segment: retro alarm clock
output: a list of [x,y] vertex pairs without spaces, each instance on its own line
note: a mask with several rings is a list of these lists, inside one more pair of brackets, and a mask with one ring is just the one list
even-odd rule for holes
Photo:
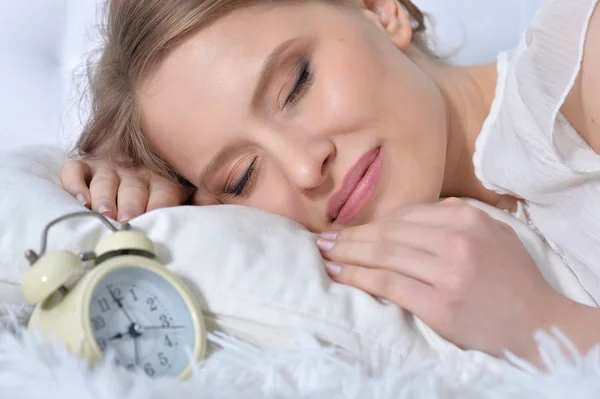
[[[182,281],[158,261],[152,241],[142,232],[132,230],[128,223],[115,228],[107,218],[97,213],[86,211],[67,215],[50,222],[43,231],[40,254],[30,250],[25,254],[31,265],[24,277],[22,288],[26,301],[35,307],[28,325],[30,331],[39,331],[47,339],[57,339],[65,344],[69,350],[88,359],[91,364],[102,362],[108,350],[113,353],[115,362],[131,369],[142,369],[148,376],[186,378],[191,374],[192,362],[203,359],[206,349],[206,332],[202,313],[194,296]],[[46,253],[48,230],[59,222],[76,217],[96,217],[113,232],[98,242],[94,251],[77,254],[64,250]]]

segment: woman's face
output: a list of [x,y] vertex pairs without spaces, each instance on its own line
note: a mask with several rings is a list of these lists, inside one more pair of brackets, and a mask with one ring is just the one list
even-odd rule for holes
[[198,187],[198,199],[203,204],[238,204],[262,209],[293,219],[315,232],[364,223],[386,215],[406,204],[435,201],[439,198],[444,172],[446,145],[446,118],[442,98],[435,84],[403,51],[410,46],[410,26],[406,14],[393,0],[374,1],[373,9],[335,6],[317,2],[293,2],[285,5],[255,6],[234,11],[191,37],[172,52],[138,92],[145,132],[153,145],[184,177]]

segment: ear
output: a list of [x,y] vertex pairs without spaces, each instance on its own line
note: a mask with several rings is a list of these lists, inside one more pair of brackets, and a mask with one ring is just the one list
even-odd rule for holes
[[388,35],[399,49],[405,49],[411,42],[413,33],[410,16],[398,0],[359,0],[362,4],[366,17],[374,23]]

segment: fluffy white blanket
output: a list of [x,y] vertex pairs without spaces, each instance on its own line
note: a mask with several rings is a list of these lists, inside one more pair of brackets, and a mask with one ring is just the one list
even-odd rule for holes
[[[365,365],[344,357],[332,348],[323,347],[310,337],[299,337],[296,347],[284,350],[259,349],[222,335],[210,335],[211,344],[219,349],[198,368],[191,379],[183,382],[171,380],[151,380],[142,373],[134,373],[112,366],[109,362],[90,371],[82,360],[71,354],[63,347],[45,343],[28,334],[21,328],[27,312],[20,313],[10,312],[0,317],[0,398],[122,399],[203,398],[217,399],[232,398],[321,398],[325,399],[404,398],[527,398],[600,398],[600,348],[596,348],[584,356],[579,355],[558,331],[552,336],[540,333],[537,338],[549,372],[543,373],[513,357],[512,364],[481,357],[482,361],[473,361],[473,357],[463,357],[459,351],[434,363],[414,364],[400,368],[395,366],[381,367],[376,364]],[[572,358],[566,358],[559,349],[561,345],[571,351]]]

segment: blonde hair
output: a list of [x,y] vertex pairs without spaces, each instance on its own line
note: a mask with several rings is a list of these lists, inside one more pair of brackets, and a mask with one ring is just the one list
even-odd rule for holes
[[[175,179],[185,185],[190,186],[153,147],[143,134],[135,93],[140,84],[161,62],[171,50],[193,33],[234,9],[260,3],[260,0],[111,0],[108,4],[108,18],[103,30],[104,41],[100,58],[90,66],[89,74],[91,109],[91,115],[76,145],[76,152],[83,157],[101,157],[122,165],[144,166],[158,173]],[[410,15],[413,23],[414,43],[425,49],[425,15],[409,0],[398,0]],[[343,3],[344,0],[327,0],[333,3]]]

